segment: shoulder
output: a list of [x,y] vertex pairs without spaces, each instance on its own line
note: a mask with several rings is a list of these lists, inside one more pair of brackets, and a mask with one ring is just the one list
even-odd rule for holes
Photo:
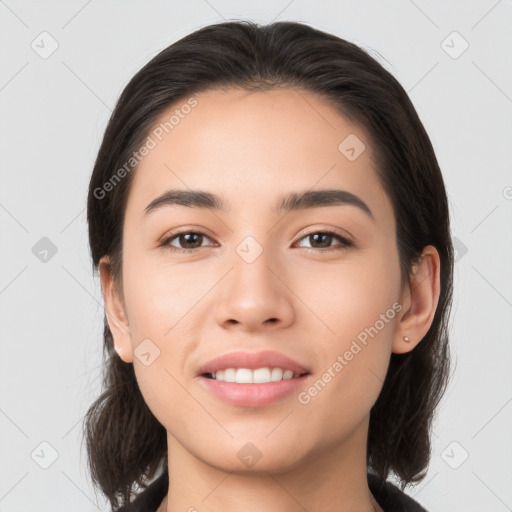
[[428,512],[425,508],[390,482],[381,480],[374,474],[368,473],[368,484],[371,492],[379,504],[385,512]]
[[[379,504],[385,512],[429,512],[412,498],[388,481],[382,481],[375,475],[368,473],[368,484],[371,492]],[[166,470],[143,491],[138,495],[134,501],[119,510],[119,512],[156,512],[167,493],[168,489],[168,472]]]

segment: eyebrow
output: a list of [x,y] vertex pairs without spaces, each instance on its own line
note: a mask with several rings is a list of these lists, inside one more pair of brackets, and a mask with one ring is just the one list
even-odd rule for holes
[[[295,211],[328,206],[350,205],[358,208],[375,221],[374,217],[369,207],[362,199],[348,191],[336,189],[310,190],[290,193],[278,199],[273,209],[275,213]],[[228,211],[228,204],[223,198],[213,193],[201,190],[189,190],[171,189],[151,201],[144,210],[145,216],[156,210],[164,207],[177,205],[226,212]]]

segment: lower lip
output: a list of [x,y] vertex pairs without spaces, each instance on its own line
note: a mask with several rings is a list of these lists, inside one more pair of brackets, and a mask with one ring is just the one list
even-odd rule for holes
[[303,387],[308,374],[296,378],[259,384],[245,384],[222,381],[201,376],[201,382],[215,395],[222,400],[232,405],[247,407],[260,407],[268,405],[286,397],[291,394],[299,388]]

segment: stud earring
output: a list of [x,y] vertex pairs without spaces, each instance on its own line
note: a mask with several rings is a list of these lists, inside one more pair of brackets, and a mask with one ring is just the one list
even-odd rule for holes
[[412,341],[406,336],[403,337],[404,341],[406,341],[408,343]]

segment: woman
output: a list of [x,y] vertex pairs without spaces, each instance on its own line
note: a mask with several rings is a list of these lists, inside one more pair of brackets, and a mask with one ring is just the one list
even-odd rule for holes
[[[200,29],[163,50],[135,75],[123,92],[108,124],[91,178],[88,201],[89,236],[94,268],[99,271],[105,302],[104,346],[107,363],[103,393],[86,414],[85,431],[91,476],[115,510],[172,512],[180,510],[353,511],[426,510],[402,491],[406,485],[424,479],[430,456],[430,430],[434,412],[447,385],[449,366],[447,326],[452,293],[453,256],[446,191],[432,145],[405,91],[388,71],[356,45],[297,22],[281,22],[262,27],[250,22],[227,22]],[[386,481],[391,472],[400,480],[401,490]],[[130,504],[137,487],[140,495]]]

